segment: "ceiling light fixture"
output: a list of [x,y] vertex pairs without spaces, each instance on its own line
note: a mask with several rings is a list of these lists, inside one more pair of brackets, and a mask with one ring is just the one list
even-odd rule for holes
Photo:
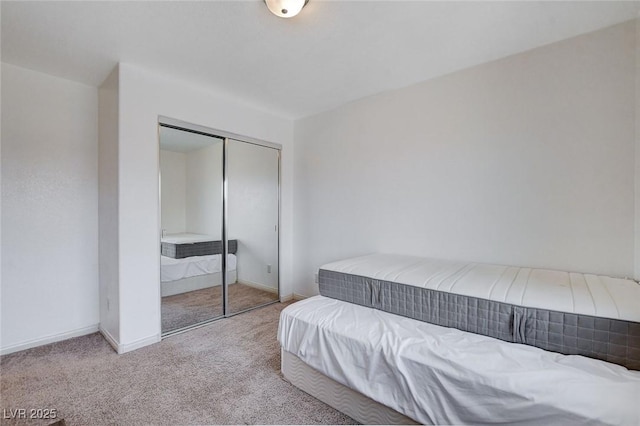
[[295,16],[302,10],[309,0],[264,0],[269,10],[275,15],[279,17],[286,18],[290,18]]

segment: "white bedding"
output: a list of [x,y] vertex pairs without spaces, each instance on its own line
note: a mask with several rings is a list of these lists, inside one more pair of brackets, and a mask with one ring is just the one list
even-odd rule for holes
[[281,312],[278,339],[283,348],[327,376],[422,423],[451,424],[471,423],[568,424],[640,424],[640,373],[617,365],[580,356],[568,356],[431,324],[320,296],[316,296],[290,305]]
[[[161,256],[161,281],[166,282],[173,281],[196,276],[216,273],[222,271],[221,260],[222,255],[195,256],[179,259],[169,258],[171,257]],[[236,271],[237,263],[236,255],[232,254],[228,254],[227,261],[227,271]]]
[[631,321],[640,322],[640,284],[631,280],[588,274],[465,262],[460,262],[387,254],[374,254],[330,263],[321,267],[322,269],[367,277],[436,290],[528,307]]
[[212,236],[203,234],[183,233],[177,233],[175,234],[167,234],[161,238],[161,242],[177,244],[182,244],[204,242],[219,240],[219,238],[215,238]]

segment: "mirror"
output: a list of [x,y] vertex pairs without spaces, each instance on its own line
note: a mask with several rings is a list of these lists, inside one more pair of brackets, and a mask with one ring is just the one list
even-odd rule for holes
[[227,223],[226,233],[229,241],[229,250],[236,248],[236,257],[227,264],[228,274],[235,273],[236,280],[228,286],[228,313],[232,314],[269,303],[279,299],[279,255],[278,251],[279,203],[279,150],[227,138],[226,147]]
[[[163,334],[224,316],[223,303],[222,268],[222,198],[223,176],[223,139],[209,135],[161,125],[159,129],[160,149],[160,185],[162,234],[160,243],[161,257],[161,313]],[[230,269],[228,282],[235,282],[234,270]]]

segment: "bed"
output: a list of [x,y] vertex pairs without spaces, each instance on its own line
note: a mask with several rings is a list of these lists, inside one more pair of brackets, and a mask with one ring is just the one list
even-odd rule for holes
[[[161,296],[164,297],[220,285],[222,284],[222,267],[221,263],[222,257],[221,253],[216,255],[196,256],[176,259],[166,256],[161,256]],[[235,254],[227,254],[227,284],[232,284],[236,282],[237,278],[237,259]]]
[[525,345],[510,343],[486,336],[449,328],[322,296],[316,296],[287,306],[281,313],[278,335],[282,350],[282,373],[296,386],[365,424],[391,424],[417,422],[425,424],[468,424],[491,423],[526,424],[640,424],[640,372],[630,370],[618,365],[580,356],[568,356]]
[[640,370],[640,285],[633,280],[586,274],[549,270],[452,261],[386,254],[374,254],[331,263],[321,267],[319,273],[319,291],[325,296],[444,326],[493,337],[510,342],[526,344],[569,355],[582,355],[619,364],[631,369]]
[[282,350],[282,373],[294,384],[363,423],[498,423],[540,424],[545,423],[640,424],[640,371],[636,371],[640,354],[640,288],[635,281],[584,274],[389,255],[371,255],[324,265],[319,272],[320,295],[291,305],[282,311],[278,335]]
[[[196,256],[203,256],[221,254],[223,245],[221,240],[217,240],[212,236],[203,234],[187,233],[177,233],[175,234],[167,234],[161,238],[161,255],[168,257],[178,259]],[[237,240],[228,240],[228,253],[236,254],[237,249]]]

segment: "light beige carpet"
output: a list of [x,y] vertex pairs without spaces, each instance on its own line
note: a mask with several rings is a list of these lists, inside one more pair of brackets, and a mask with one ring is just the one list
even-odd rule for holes
[[[164,333],[222,316],[223,312],[222,303],[222,286],[215,286],[209,288],[201,289],[171,296],[162,297],[161,306],[162,332]],[[230,313],[235,313],[276,300],[278,298],[277,294],[239,283],[235,283],[228,286],[229,306]]]
[[[122,355],[117,355],[98,333],[0,357],[0,411],[19,408],[55,408],[68,425],[191,424],[354,424],[353,420],[294,387],[284,380],[280,373],[280,354],[276,336],[279,314],[285,305],[277,303],[168,338],[159,343]],[[47,424],[53,421],[49,421],[29,424]],[[12,422],[1,418],[3,424]]]

